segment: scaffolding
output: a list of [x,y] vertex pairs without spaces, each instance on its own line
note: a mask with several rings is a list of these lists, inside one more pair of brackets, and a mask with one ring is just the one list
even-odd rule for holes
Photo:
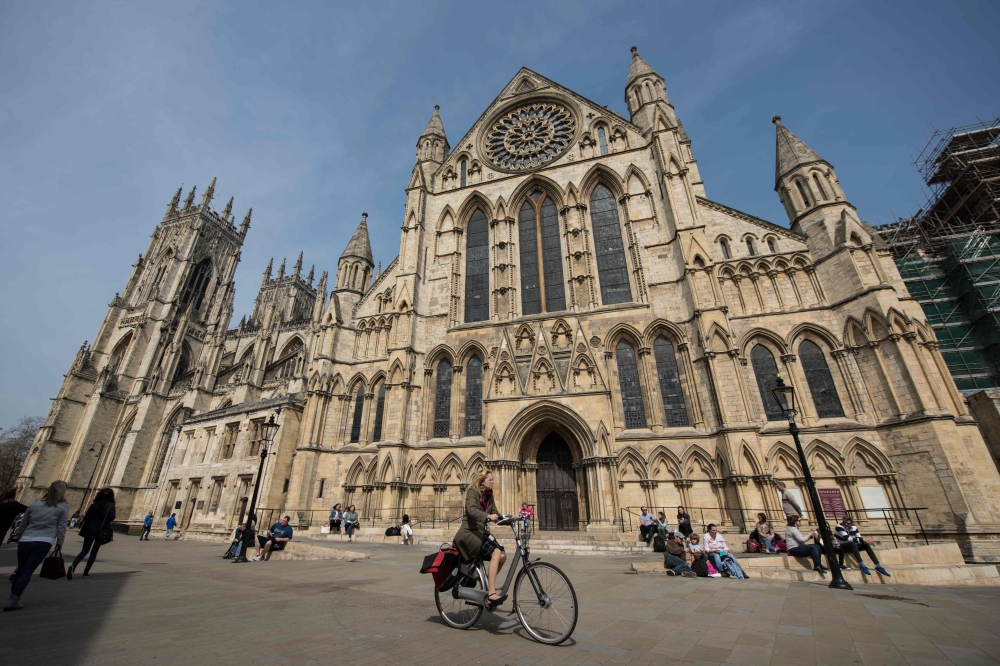
[[914,163],[929,188],[928,202],[914,216],[879,227],[875,230],[892,252],[899,271],[911,294],[921,305],[937,337],[941,352],[960,390],[974,390],[1000,387],[1000,116],[990,121],[936,132]]

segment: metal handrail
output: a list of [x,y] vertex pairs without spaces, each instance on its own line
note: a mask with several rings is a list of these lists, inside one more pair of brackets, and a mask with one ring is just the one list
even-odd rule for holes
[[[893,541],[894,547],[898,548],[901,540],[898,523],[909,523],[911,511],[916,521],[922,538],[928,546],[929,541],[920,516],[920,511],[927,511],[926,507],[915,508],[911,507],[902,508],[869,508],[853,510],[845,510],[834,515],[824,512],[825,517],[839,521],[846,513],[855,517],[855,523],[859,522],[857,518],[862,517],[864,522],[885,520],[886,529]],[[688,515],[692,517],[692,529],[698,524],[695,520],[696,511],[703,533],[707,531],[707,525],[711,523],[704,518],[707,511],[711,517],[724,513],[731,517],[734,512],[739,512],[739,524],[734,520],[733,527],[737,529],[739,534],[749,534],[756,524],[757,513],[763,513],[770,518],[768,510],[761,508],[734,509],[722,511],[717,507],[685,507]],[[627,506],[620,509],[621,532],[626,533],[638,530],[638,517],[642,513],[635,507]],[[676,525],[676,506],[670,507],[646,507],[655,516],[663,510],[669,525]],[[810,512],[806,511],[804,519],[808,520]],[[881,513],[881,517],[870,515],[875,512]]]

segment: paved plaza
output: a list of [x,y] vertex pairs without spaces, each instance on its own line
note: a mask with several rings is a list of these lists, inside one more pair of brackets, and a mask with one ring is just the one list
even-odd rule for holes
[[[537,644],[525,635],[508,605],[467,632],[448,628],[437,618],[430,577],[417,573],[426,548],[359,543],[350,546],[371,556],[363,561],[279,561],[234,565],[220,557],[226,545],[192,542],[140,541],[119,535],[104,549],[91,577],[57,581],[34,578],[23,599],[25,610],[0,615],[0,665],[113,664],[484,664],[693,664],[863,664],[867,665],[996,664],[1000,661],[1000,591],[996,588],[947,588],[892,586],[834,593],[821,584],[652,577],[624,573],[635,558],[545,556],[566,571],[576,588],[582,608],[574,637],[558,648]],[[0,546],[0,572],[5,578],[14,566],[14,546]],[[75,534],[67,539],[66,554],[76,554],[81,542]],[[870,598],[861,594],[889,595],[897,599]]]

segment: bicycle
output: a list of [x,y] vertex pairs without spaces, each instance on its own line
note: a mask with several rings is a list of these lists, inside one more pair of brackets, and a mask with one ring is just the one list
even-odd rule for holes
[[[529,561],[530,520],[517,514],[500,517],[496,525],[511,525],[517,547],[505,581],[497,593],[504,596],[514,581],[513,605],[521,624],[531,637],[544,644],[557,645],[569,638],[576,626],[579,608],[575,591],[567,576],[555,565],[539,560]],[[446,624],[457,629],[468,629],[477,623],[484,610],[492,611],[496,608],[488,603],[488,577],[485,563],[480,557],[470,562],[464,561],[459,565],[458,580],[448,589],[435,591],[435,600],[439,613]]]

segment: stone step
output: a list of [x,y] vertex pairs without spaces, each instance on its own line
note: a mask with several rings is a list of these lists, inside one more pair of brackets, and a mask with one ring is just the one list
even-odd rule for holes
[[269,561],[296,560],[328,560],[355,561],[369,558],[369,555],[361,552],[339,549],[292,540],[282,551],[273,551]]

